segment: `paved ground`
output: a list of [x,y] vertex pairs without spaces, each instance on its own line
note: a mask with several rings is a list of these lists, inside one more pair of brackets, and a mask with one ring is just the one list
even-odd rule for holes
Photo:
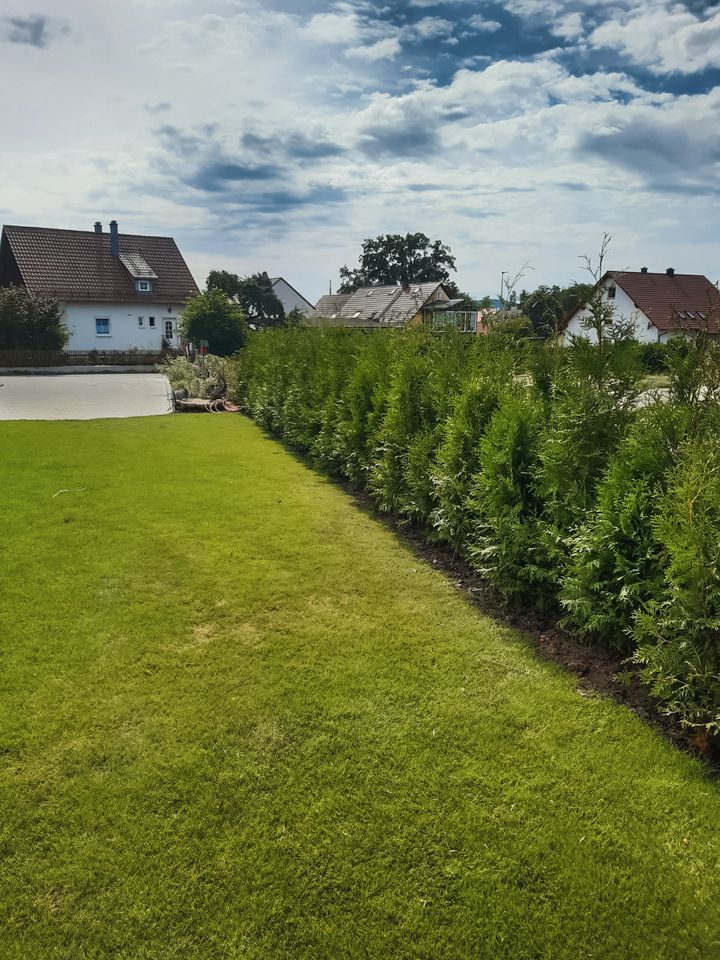
[[120,418],[164,414],[172,412],[169,384],[165,376],[158,374],[126,374],[22,375],[0,375],[0,420],[58,420],[108,418]]

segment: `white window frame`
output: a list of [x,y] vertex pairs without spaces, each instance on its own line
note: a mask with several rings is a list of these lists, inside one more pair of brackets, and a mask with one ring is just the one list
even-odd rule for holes
[[137,279],[137,288],[138,292],[143,292],[147,293],[152,291],[152,286],[150,280],[144,279]]
[[148,319],[148,324],[150,328],[154,328],[155,326],[155,317],[151,315]]
[[144,328],[144,317],[142,316],[138,316],[138,327],[140,328]]
[[[112,337],[111,328],[111,321],[109,317],[95,317],[96,337]],[[98,323],[107,323],[107,333],[100,333],[98,329]]]
[[[165,318],[163,325],[163,336],[168,340],[174,339],[175,335],[175,318]],[[168,335],[168,324],[170,324],[171,330]]]

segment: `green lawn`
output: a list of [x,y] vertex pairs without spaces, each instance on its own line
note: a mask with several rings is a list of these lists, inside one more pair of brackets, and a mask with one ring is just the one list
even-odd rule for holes
[[313,473],[241,417],[225,415],[75,423],[0,423],[2,522],[0,529],[0,956],[5,960],[144,958],[280,960],[543,958],[720,958],[720,787],[622,707],[578,692],[575,678],[538,659],[518,635],[480,616],[441,575],[419,561],[383,526],[359,512],[339,489]]

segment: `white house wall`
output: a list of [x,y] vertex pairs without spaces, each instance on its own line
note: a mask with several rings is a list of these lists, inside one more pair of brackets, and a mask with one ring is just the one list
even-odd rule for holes
[[[613,304],[615,319],[632,320],[634,327],[636,339],[642,343],[656,342],[660,340],[667,340],[667,335],[660,336],[657,327],[651,324],[647,316],[639,310],[618,284],[610,279],[605,282],[603,289],[603,298],[607,300],[607,288],[615,283],[616,289],[616,295],[614,301],[607,301]],[[598,341],[594,331],[585,329],[582,324],[583,319],[589,317],[589,311],[585,309],[575,314],[568,324],[565,331],[565,343],[571,335],[584,337],[594,342]]]
[[280,278],[273,286],[273,291],[281,302],[287,316],[294,308],[307,315],[313,310],[313,306],[294,290],[284,279]]
[[[121,350],[158,351],[161,347],[167,320],[172,322],[173,333],[172,344],[177,345],[178,323],[183,307],[153,304],[86,304],[64,303],[64,321],[70,332],[70,338],[66,349],[75,350]],[[96,319],[109,319],[110,335],[96,334]],[[155,327],[151,327],[149,321],[152,316],[155,320]]]

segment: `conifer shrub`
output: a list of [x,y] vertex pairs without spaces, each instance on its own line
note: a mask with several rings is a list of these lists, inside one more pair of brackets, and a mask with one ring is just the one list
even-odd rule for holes
[[438,450],[431,476],[436,504],[431,514],[432,529],[438,538],[448,542],[457,550],[463,550],[468,535],[471,519],[468,499],[472,480],[479,468],[480,442],[498,404],[498,391],[502,389],[503,379],[484,373],[473,372],[461,386],[453,401],[453,407],[442,428]]
[[541,533],[543,504],[537,488],[538,446],[544,419],[544,408],[534,390],[515,387],[502,398],[479,445],[478,471],[473,478],[468,505],[473,518],[467,541],[467,550],[472,566],[493,584],[503,598],[512,603],[529,602],[545,607],[554,593],[554,572]]
[[436,423],[431,384],[431,366],[427,351],[422,350],[422,341],[413,335],[408,338],[409,348],[403,351],[394,368],[384,417],[378,434],[374,461],[370,470],[369,487],[381,511],[404,513],[412,509],[412,495],[407,485],[408,461],[411,448],[422,443],[423,434],[426,438]]
[[690,423],[689,408],[674,404],[657,403],[640,412],[629,433],[614,455],[598,488],[596,505],[571,541],[571,550],[562,590],[561,602],[567,614],[565,624],[584,637],[599,638],[615,647],[627,649],[631,642],[628,634],[636,614],[662,593],[664,551],[655,534],[653,519],[682,442],[686,439]]
[[715,435],[688,442],[661,502],[654,523],[655,535],[667,557],[663,580],[663,590],[636,618],[633,635],[637,648],[634,659],[641,667],[642,675],[665,711],[678,717],[684,725],[720,733],[720,518],[720,439]]
[[366,489],[379,431],[385,416],[391,381],[391,369],[394,362],[398,341],[391,331],[383,331],[371,336],[364,335],[353,342],[353,359],[339,403],[336,440],[342,473],[355,485],[362,489]]
[[596,489],[611,457],[634,420],[642,370],[638,362],[636,342],[630,338],[624,326],[619,325],[617,329],[609,328],[602,343],[594,344],[582,337],[573,339],[552,390],[546,426],[539,441],[538,492],[544,504],[545,526],[543,537],[549,551],[555,554],[554,562],[562,578],[568,558],[571,537],[585,520],[595,501]]

